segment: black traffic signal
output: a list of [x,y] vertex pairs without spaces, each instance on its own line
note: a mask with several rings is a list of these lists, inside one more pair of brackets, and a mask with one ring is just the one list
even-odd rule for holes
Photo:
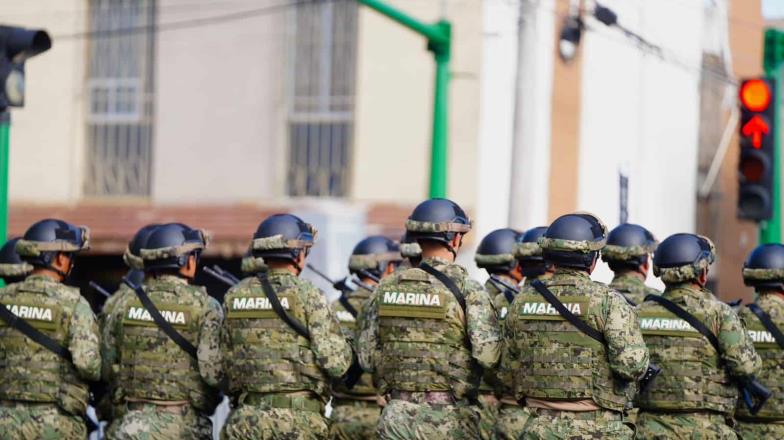
[[739,218],[757,221],[768,220],[772,217],[775,152],[774,146],[775,108],[775,85],[773,81],[763,78],[755,78],[742,81],[739,91],[741,109],[740,130],[740,158],[738,171],[739,187],[737,214]]
[[33,30],[8,26],[0,26],[0,112],[5,111],[9,106],[20,107],[24,105],[24,64],[26,60],[51,48],[51,40],[47,32],[40,30]]

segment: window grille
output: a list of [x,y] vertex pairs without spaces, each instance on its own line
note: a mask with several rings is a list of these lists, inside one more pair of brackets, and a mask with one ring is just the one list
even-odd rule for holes
[[[98,33],[88,41],[87,118],[87,152],[85,186],[85,194],[92,196],[148,196],[150,192],[150,182],[152,151],[153,111],[153,70],[155,34],[152,27],[155,23],[155,0],[89,0],[90,30]],[[122,33],[117,30],[142,27],[142,32]]]
[[342,197],[347,195],[349,187],[354,115],[354,91],[357,43],[357,2],[353,0],[313,0],[296,7],[290,24],[291,42],[289,61],[289,100],[288,135],[289,145],[288,194],[294,196],[325,196]]

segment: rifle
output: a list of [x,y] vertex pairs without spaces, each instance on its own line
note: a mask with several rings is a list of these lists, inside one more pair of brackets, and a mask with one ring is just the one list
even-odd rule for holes
[[356,288],[348,284],[350,278],[352,283],[371,291],[374,289],[355,277],[346,277],[334,282],[330,277],[323,272],[319,270],[311,264],[307,263],[306,267],[331,284],[334,289],[344,293],[350,293],[356,291]]
[[519,292],[519,288],[508,283],[496,275],[490,275],[489,281],[497,288],[504,293],[506,300],[511,304],[514,298]]
[[89,281],[89,285],[92,289],[101,294],[105,297],[107,298],[111,297],[111,293],[110,293],[105,289],[94,281]]
[[642,378],[638,381],[639,387],[639,394],[644,393],[649,387],[652,383],[655,378],[662,372],[662,368],[655,364],[650,363],[645,373]]
[[217,265],[213,265],[212,267],[203,266],[203,271],[217,280],[222,282],[228,286],[232,287],[240,282],[240,281],[236,276]]
[[773,394],[770,390],[760,383],[753,377],[749,377],[738,381],[739,389],[745,405],[746,405],[752,415],[756,415],[766,402]]

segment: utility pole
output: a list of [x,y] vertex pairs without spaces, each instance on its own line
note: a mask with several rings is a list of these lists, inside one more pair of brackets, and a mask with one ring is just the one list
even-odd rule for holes
[[773,175],[772,214],[771,219],[760,223],[759,234],[759,240],[760,244],[769,243],[780,243],[782,238],[782,202],[781,198],[782,166],[781,130],[784,129],[781,122],[782,116],[782,75],[784,75],[784,32],[773,29],[767,29],[764,38],[764,55],[763,64],[766,77],[775,84],[775,95],[773,101],[776,118],[772,123],[774,135],[774,159]]
[[412,30],[427,39],[427,49],[433,54],[436,65],[435,77],[431,154],[431,161],[429,194],[430,198],[446,197],[447,191],[448,137],[448,93],[450,78],[451,44],[452,42],[451,23],[443,18],[435,23],[425,23],[414,18],[380,0],[358,0],[358,2],[369,7],[396,22]]

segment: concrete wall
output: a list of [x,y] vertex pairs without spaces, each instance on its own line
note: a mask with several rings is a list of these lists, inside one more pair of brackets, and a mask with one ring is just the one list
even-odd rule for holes
[[618,170],[627,169],[629,174],[629,221],[645,225],[660,239],[676,232],[692,232],[695,227],[696,164],[698,142],[699,104],[699,68],[701,60],[702,1],[691,0],[678,8],[678,14],[673,14],[670,2],[616,1],[606,3],[618,13],[620,22],[662,48],[667,60],[643,52],[629,39],[616,30],[592,21],[596,30],[586,34],[583,63],[581,140],[578,208],[596,213],[612,227],[618,224],[619,214]]
[[26,107],[12,109],[9,194],[11,202],[74,202],[81,197],[85,142],[84,105],[85,49],[85,39],[55,38],[83,31],[86,24],[87,14],[83,0],[42,0],[34,2],[22,2],[11,0],[1,0],[2,24],[46,29],[53,37],[53,49],[26,62]]
[[[358,53],[357,89],[354,170],[352,193],[355,199],[414,203],[427,196],[429,177],[434,60],[431,53],[425,51],[425,39],[367,8],[362,7],[359,18],[360,43]],[[455,0],[447,2],[447,17],[452,21],[454,39],[452,68],[453,78],[450,94],[449,169],[448,195],[462,205],[470,207],[476,203],[476,172],[479,107],[479,74],[481,59],[482,25],[482,3],[474,0]],[[397,0],[388,2],[421,20],[436,21],[439,17],[439,2],[416,2]]]
[[[157,202],[188,203],[208,201],[254,201],[283,195],[286,162],[285,151],[287,139],[285,130],[286,12],[277,12],[272,14],[200,27],[159,33],[157,48],[155,130],[153,178],[153,197]],[[160,0],[158,23],[183,20],[182,8],[168,8],[170,4],[182,3],[174,0]],[[225,12],[213,9],[191,9],[187,14],[188,20]],[[239,5],[236,10],[253,9],[251,5]]]

